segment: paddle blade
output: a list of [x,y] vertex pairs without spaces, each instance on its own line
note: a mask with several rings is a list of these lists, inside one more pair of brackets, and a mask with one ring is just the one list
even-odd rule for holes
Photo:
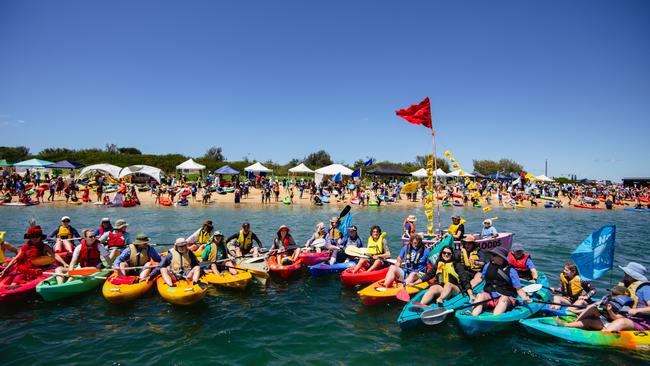
[[45,266],[54,263],[55,259],[53,257],[49,256],[40,256],[31,260],[31,263],[35,266]]
[[420,316],[422,321],[425,325],[436,325],[442,323],[446,318],[450,314],[454,312],[454,309],[437,308],[435,309],[423,311]]
[[339,218],[340,219],[344,217],[348,214],[351,209],[351,206],[347,204],[341,212]]
[[529,293],[535,293],[539,291],[543,288],[543,285],[541,284],[532,284],[522,288],[524,292]]
[[68,271],[69,276],[82,276],[91,275],[100,272],[100,270],[96,268],[87,268],[83,269],[79,269]]
[[410,300],[410,296],[408,292],[404,287],[397,292],[396,298],[401,301],[405,302],[409,302]]
[[353,246],[347,246],[345,250],[345,254],[349,256],[360,257],[366,256],[367,250],[366,248],[360,248]]

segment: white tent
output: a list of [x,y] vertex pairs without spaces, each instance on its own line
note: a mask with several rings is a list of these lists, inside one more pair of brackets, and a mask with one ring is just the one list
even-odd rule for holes
[[446,175],[449,177],[461,177],[459,176],[468,177],[473,177],[475,176],[466,172],[463,172],[463,174],[461,174],[461,170],[459,169],[454,171],[453,171]]
[[314,171],[307,167],[304,163],[300,163],[299,165],[290,169],[289,168],[289,172],[294,173],[314,173]]
[[[426,168],[422,168],[418,170],[411,173],[411,175],[417,178],[427,178],[428,176]],[[438,168],[435,172],[436,174],[433,176],[437,175],[440,178],[445,178],[450,176],[449,174],[445,173],[442,169]]]
[[551,182],[554,180],[550,178],[543,174],[542,175],[536,176],[535,179],[539,181],[547,182]]
[[135,174],[143,174],[151,177],[159,183],[161,182],[161,177],[163,174],[161,169],[155,167],[144,165],[135,165],[126,167],[121,170],[119,174],[119,178],[121,178]]
[[97,164],[85,167],[81,171],[79,177],[80,178],[86,175],[88,175],[94,172],[99,172],[110,175],[114,178],[118,178],[122,168],[111,164],[104,163],[102,164]]
[[272,172],[272,169],[269,169],[265,167],[265,166],[258,162],[254,163],[254,164],[249,166],[244,169],[246,172],[259,173],[268,173]]
[[315,173],[322,175],[335,175],[339,173],[342,175],[350,176],[353,172],[354,171],[340,164],[332,164],[330,165],[316,170]]
[[178,170],[189,171],[200,171],[206,168],[204,165],[197,163],[192,159],[188,159],[188,160],[176,166],[177,171]]

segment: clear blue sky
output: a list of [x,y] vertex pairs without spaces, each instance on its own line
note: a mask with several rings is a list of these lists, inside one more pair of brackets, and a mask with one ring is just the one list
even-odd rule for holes
[[520,1],[240,1],[16,1],[0,0],[0,133],[2,145],[27,145],[34,153],[46,147],[102,147],[107,143],[137,147],[148,153],[180,153],[199,157],[212,145],[222,146],[229,161],[246,157],[283,163],[323,148],[337,161],[350,163],[370,155],[379,160],[408,161],[431,150],[431,137],[423,127],[410,125],[394,116],[395,110],[431,97],[439,152],[450,149],[468,171],[473,159],[513,158],[535,174],[544,173],[544,160],[548,158],[551,177],[571,173],[582,177],[619,179],[624,176],[649,176],[650,96],[650,1]]

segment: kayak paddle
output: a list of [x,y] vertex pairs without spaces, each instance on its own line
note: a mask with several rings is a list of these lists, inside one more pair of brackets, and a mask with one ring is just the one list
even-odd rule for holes
[[339,219],[341,219],[345,217],[349,212],[351,210],[351,206],[350,205],[346,205],[339,215]]

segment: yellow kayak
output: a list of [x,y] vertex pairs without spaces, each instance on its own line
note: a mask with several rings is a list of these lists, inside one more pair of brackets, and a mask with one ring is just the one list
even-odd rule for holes
[[240,271],[236,276],[227,271],[224,271],[219,274],[210,273],[203,276],[202,281],[206,282],[213,285],[220,287],[243,289],[252,282],[252,275],[248,272],[244,271]]
[[204,298],[207,293],[207,288],[202,288],[197,284],[193,284],[189,281],[185,280],[180,280],[176,282],[174,287],[171,287],[166,284],[162,277],[159,277],[156,282],[159,294],[167,301],[172,304],[185,306],[194,304]]
[[[395,283],[394,287],[386,288],[383,284],[383,280],[380,280],[359,291],[358,294],[361,298],[363,304],[368,305],[373,305],[378,303],[387,302],[395,300],[398,292],[405,287],[400,283]],[[409,295],[413,295],[421,290],[429,287],[429,283],[425,282],[412,286],[407,286],[406,289]]]
[[142,282],[133,282],[139,278],[136,276],[119,276],[115,273],[104,282],[102,289],[102,294],[107,301],[115,304],[128,302],[137,299],[148,291],[152,286],[154,282],[153,280]]

